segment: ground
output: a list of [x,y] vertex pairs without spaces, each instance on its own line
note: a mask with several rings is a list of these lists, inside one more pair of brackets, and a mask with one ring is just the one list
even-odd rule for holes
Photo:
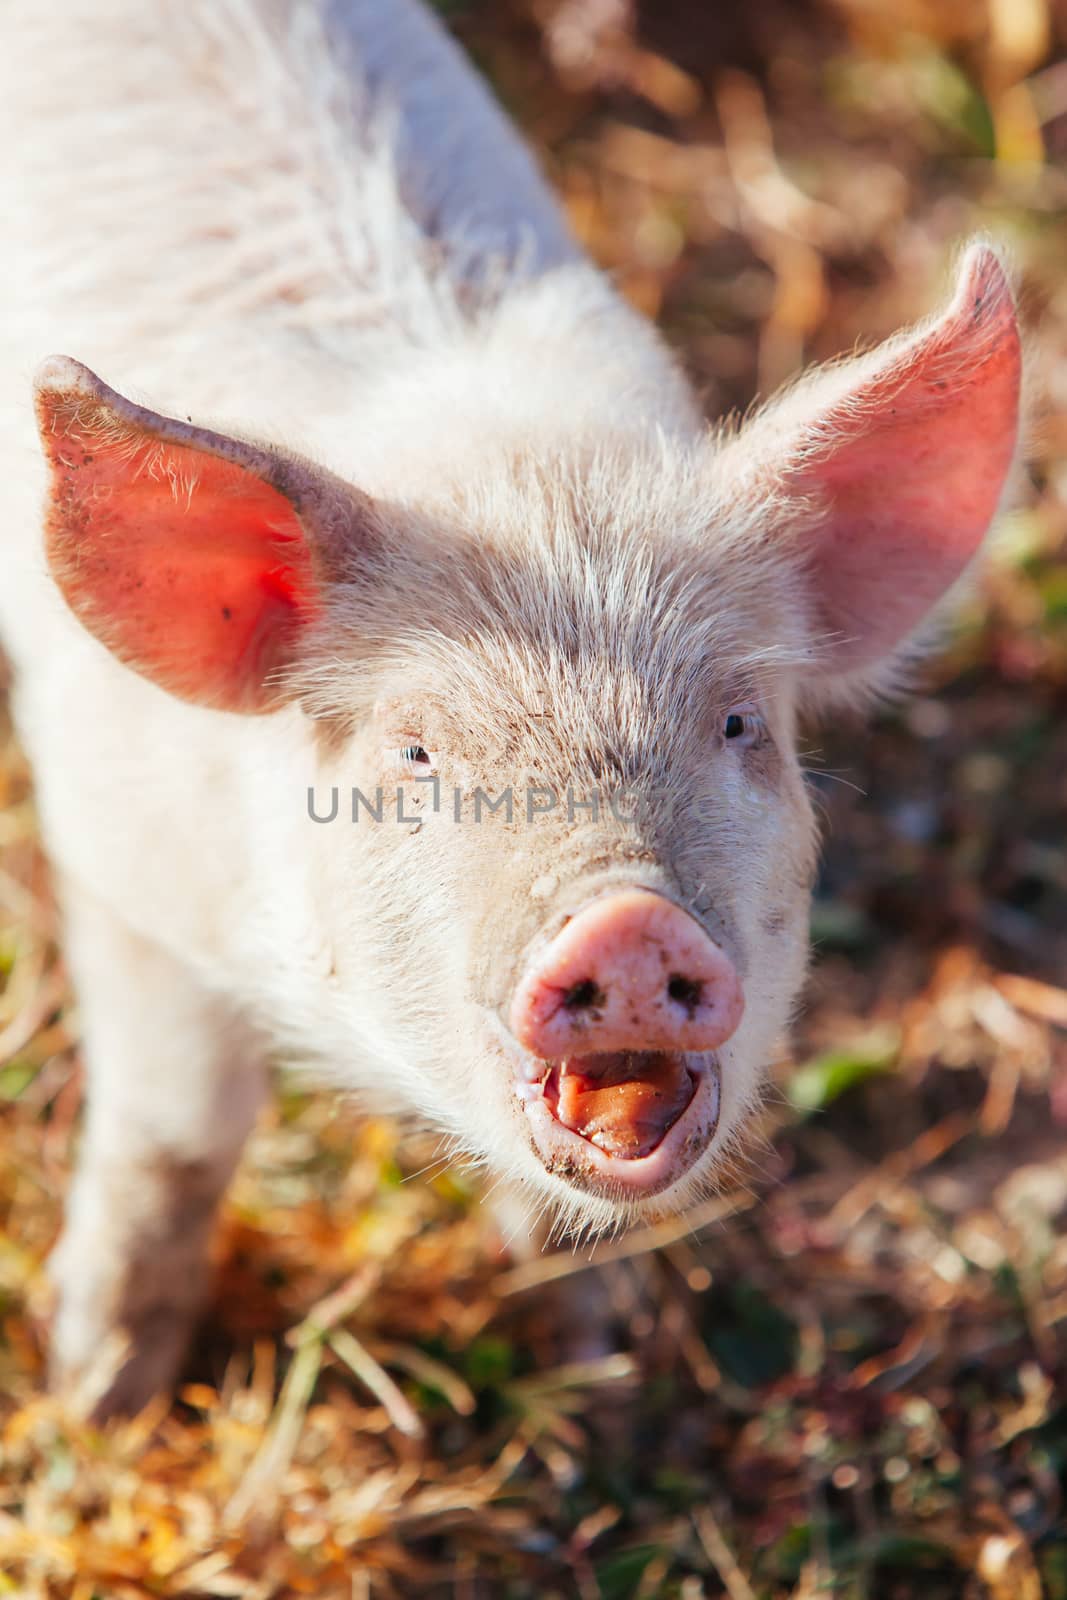
[[[1067,22],[1040,0],[751,0],[742,8],[663,0],[633,16],[625,0],[453,0],[440,8],[541,151],[581,237],[676,344],[715,413],[744,407],[805,364],[885,334],[935,303],[958,239],[986,227],[1013,253],[1028,333],[1032,399],[1020,493],[983,586],[912,700],[863,729],[845,721],[810,731],[808,764],[826,816],[827,855],[813,921],[817,960],[758,1158],[740,1186],[700,1213],[600,1248],[595,1263],[568,1253],[515,1263],[463,1172],[434,1168],[435,1146],[329,1099],[286,1088],[256,1137],[222,1220],[217,1303],[177,1400],[105,1432],[72,1423],[43,1394],[43,1259],[55,1234],[79,1119],[78,1021],[64,982],[25,764],[6,735],[0,777],[0,1594],[108,1600],[147,1596],[352,1597],[805,1600],[1063,1600],[1067,1595],[1067,1239],[1067,470]],[[597,1304],[607,1348],[577,1362],[560,1331],[576,1293]]]

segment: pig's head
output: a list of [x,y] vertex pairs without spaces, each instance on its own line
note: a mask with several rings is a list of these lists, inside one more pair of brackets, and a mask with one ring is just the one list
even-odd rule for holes
[[[264,713],[305,723],[314,765],[297,783],[341,790],[341,821],[330,829],[304,824],[334,970],[323,1033],[366,1081],[376,1060],[396,1091],[471,1154],[577,1223],[604,1228],[648,1208],[683,1205],[714,1179],[745,1125],[803,976],[816,830],[796,751],[797,716],[886,687],[937,604],[975,557],[1000,498],[1016,444],[1020,357],[1011,293],[995,254],[979,244],[965,256],[952,302],[940,316],[867,356],[818,372],[728,437],[657,441],[651,430],[483,442],[477,472],[421,474],[416,491],[372,496],[305,461],[133,407],[78,364],[57,357],[41,370],[37,399],[53,482],[46,541],[52,572],[75,614],[120,660],[173,694],[222,712]],[[344,826],[353,785],[384,815]]]

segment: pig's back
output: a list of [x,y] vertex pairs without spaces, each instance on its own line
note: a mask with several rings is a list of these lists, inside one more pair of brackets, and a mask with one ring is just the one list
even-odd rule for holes
[[488,256],[521,252],[533,272],[576,253],[560,214],[519,139],[438,23],[413,0],[108,0],[66,0],[60,7],[16,0],[5,13],[5,48],[0,61],[0,121],[6,154],[0,179],[0,229],[9,288],[5,321],[16,358],[31,364],[54,347],[74,354],[121,386],[183,384],[177,404],[246,412],[262,380],[334,361],[364,368],[382,358],[382,336],[426,338],[449,313],[447,287],[428,264],[424,241],[446,242],[452,279],[481,272]]

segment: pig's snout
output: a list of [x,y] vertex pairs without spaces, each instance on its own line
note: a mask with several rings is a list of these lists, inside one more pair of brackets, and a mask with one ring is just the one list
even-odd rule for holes
[[745,1005],[740,980],[729,958],[685,911],[653,891],[636,889],[614,892],[593,902],[572,918],[540,953],[517,986],[510,1009],[510,1030],[526,1049],[544,1060],[555,1061],[572,1055],[621,1051],[710,1051],[725,1042],[738,1027]]

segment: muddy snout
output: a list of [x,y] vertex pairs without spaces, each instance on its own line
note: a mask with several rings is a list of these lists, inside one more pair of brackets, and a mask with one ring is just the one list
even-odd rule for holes
[[740,980],[728,956],[685,911],[652,890],[627,889],[598,898],[571,919],[535,959],[517,985],[508,1017],[514,1037],[529,1052],[545,1061],[610,1052],[703,1052],[715,1050],[737,1030],[745,1006]]

